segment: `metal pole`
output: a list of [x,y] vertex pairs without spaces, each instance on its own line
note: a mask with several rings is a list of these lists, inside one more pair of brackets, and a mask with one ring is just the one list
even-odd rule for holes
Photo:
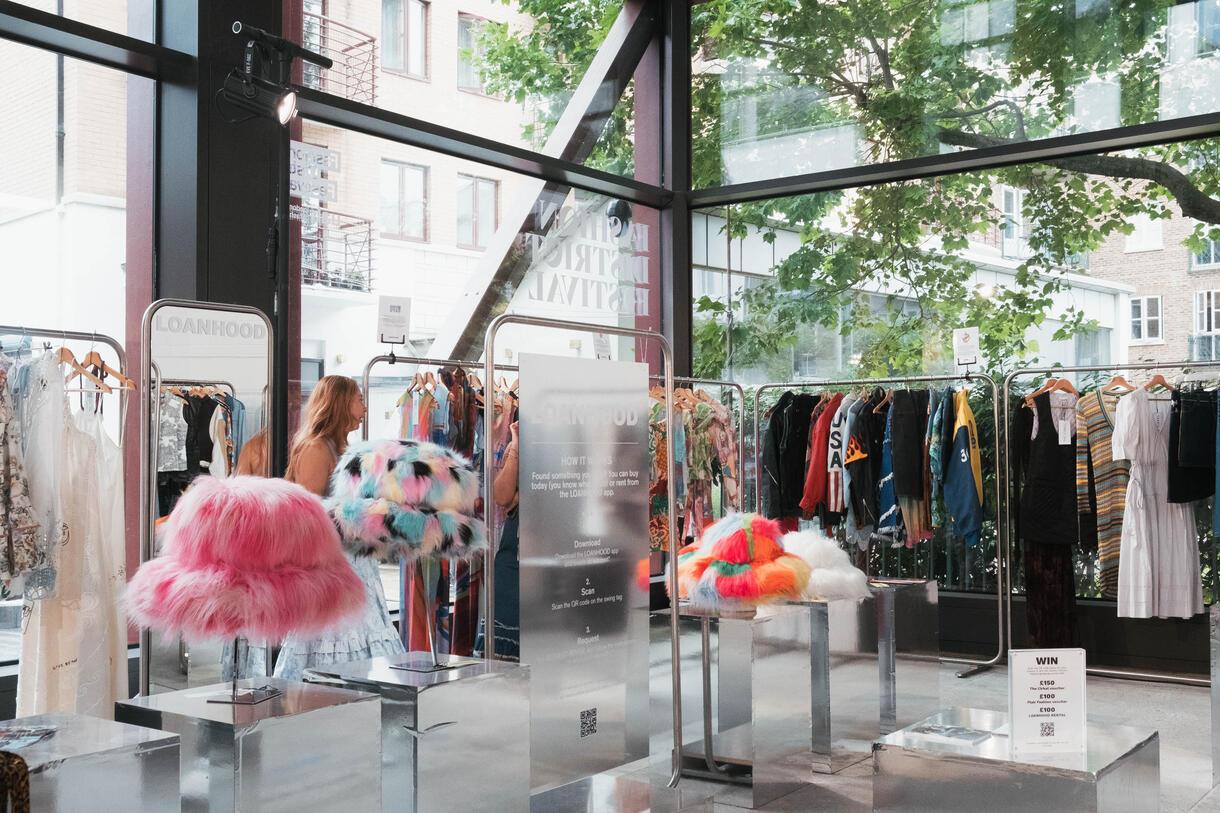
[[[670,556],[671,634],[671,683],[673,706],[673,748],[671,756],[671,776],[667,785],[672,788],[678,785],[681,775],[682,728],[680,652],[680,630],[678,606],[678,569],[676,565],[677,540],[676,529],[676,491],[674,463],[673,432],[666,432],[668,526]],[[667,421],[672,425],[674,418],[673,392],[674,386],[673,353],[671,344],[662,334],[617,326],[606,326],[506,313],[495,318],[488,327],[485,339],[484,358],[486,377],[494,377],[495,336],[505,324],[517,324],[535,327],[600,333],[656,341],[662,350]],[[485,648],[487,656],[494,659],[494,578],[495,518],[493,501],[487,500],[485,504],[485,520],[488,542],[486,575]],[[485,426],[491,426],[494,418],[493,402],[485,398]],[[490,481],[492,473],[492,456],[484,454],[485,480]]]
[[[756,495],[755,511],[761,503],[760,398],[762,391],[773,389],[813,389],[817,388],[869,386],[887,384],[906,384],[960,381],[983,381],[990,385],[992,391],[993,419],[998,415],[1000,392],[995,380],[983,373],[966,373],[958,375],[932,375],[863,379],[844,379],[809,382],[783,382],[763,384],[754,389],[753,403]],[[996,655],[985,661],[963,658],[940,658],[940,662],[970,665],[974,667],[956,674],[962,679],[991,668],[1003,659],[1006,651],[1005,624],[1005,591],[1004,576],[1008,559],[1004,555],[1001,535],[997,533],[996,551],[997,571],[997,626],[998,648]],[[994,433],[994,454],[996,513],[998,519],[1001,507],[1007,500],[1002,500],[999,457],[1000,451],[999,428],[998,424]]]
[[[155,489],[156,465],[150,445],[152,429],[152,399],[159,394],[151,390],[153,377],[152,342],[152,329],[155,316],[161,309],[170,307],[203,311],[219,311],[257,316],[265,324],[267,341],[267,402],[274,396],[274,368],[275,350],[273,325],[261,310],[248,306],[177,299],[163,299],[152,302],[142,316],[140,372],[136,387],[148,390],[141,399],[140,420],[141,513],[140,530],[140,565],[152,559],[156,517],[153,508]],[[147,630],[142,630],[140,636],[139,694],[147,696],[150,690],[150,652],[151,638]]]
[[[381,363],[393,364],[400,363],[418,366],[461,367],[468,370],[477,368],[479,363],[452,359],[437,359],[413,356],[400,356],[392,353],[388,355],[379,355],[372,358],[365,366],[362,375],[362,394],[367,408],[371,401],[371,373],[374,367]],[[413,572],[404,561],[400,566],[399,599],[399,634],[404,646],[409,648],[408,607],[408,585],[413,583]],[[491,482],[482,483],[485,503],[491,500]],[[369,440],[369,423],[367,419],[361,425],[362,440]],[[485,419],[484,434],[484,457],[488,455],[486,439],[488,431],[492,424]],[[517,371],[517,365],[493,365],[495,369]],[[487,374],[487,380],[484,384],[485,391],[492,383],[494,372]],[[430,637],[434,617],[428,619]],[[485,648],[488,639],[485,631]]]
[[[1003,385],[1003,410],[1005,431],[1011,426],[1011,405],[1012,385],[1017,377],[1054,374],[1174,369],[1186,371],[1193,369],[1220,369],[1220,361],[1183,361],[1179,362],[1157,362],[1065,367],[1036,367],[1018,368],[1005,377]],[[1198,678],[1162,673],[1089,667],[1085,670],[1091,675],[1123,679],[1151,681],[1182,685],[1201,686],[1211,686],[1210,678]],[[1011,497],[1010,469],[1011,443],[1005,445],[1005,495]],[[1006,536],[1011,535],[1012,523],[1011,499],[1006,499],[1004,530]],[[1011,588],[1008,592],[1009,614],[1007,631],[1008,647],[1012,647]],[[1011,543],[1006,551],[1005,571],[1011,574]]]

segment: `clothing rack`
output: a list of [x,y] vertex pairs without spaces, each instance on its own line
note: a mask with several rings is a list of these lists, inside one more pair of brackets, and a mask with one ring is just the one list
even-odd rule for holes
[[[400,363],[417,366],[460,367],[466,371],[484,369],[483,363],[451,359],[437,359],[413,356],[399,356],[392,351],[388,354],[374,356],[364,367],[361,380],[362,394],[367,408],[370,401],[372,370],[379,364],[394,365]],[[408,573],[408,564],[404,561],[400,566],[399,595],[399,634],[404,646],[409,648],[408,603],[408,585],[413,575]],[[435,645],[435,618],[432,614],[426,621],[429,633],[429,641]],[[492,499],[492,482],[482,482],[485,503]],[[369,422],[366,417],[361,426],[361,440],[369,440]],[[517,365],[497,364],[493,367],[498,370],[517,371]],[[423,585],[423,575],[420,562],[416,562],[415,569]],[[489,638],[485,625],[484,647],[490,639],[494,649],[494,637]],[[489,557],[484,568],[485,574],[492,564]],[[485,445],[487,429],[491,424],[485,424]],[[489,452],[485,447],[484,456]],[[426,603],[432,613],[431,605]],[[485,394],[487,385],[485,381]]]
[[[504,313],[495,318],[487,328],[484,345],[485,379],[494,378],[495,339],[500,329],[509,323],[540,328],[598,333],[630,338],[640,341],[656,341],[662,352],[666,415],[672,420],[674,413],[674,362],[672,345],[664,335],[655,331]],[[680,647],[680,622],[678,608],[678,567],[670,567],[670,593],[672,597],[670,619],[672,714],[673,749],[671,753],[671,774],[666,786],[675,788],[681,780],[681,756],[683,739]],[[666,432],[669,550],[677,551],[676,490],[672,432]],[[488,566],[484,586],[486,604],[484,625],[485,633],[485,653],[489,659],[495,659],[494,588],[494,567]],[[485,501],[485,518],[488,540],[488,548],[485,561],[490,565],[495,559],[495,511],[491,501]],[[484,399],[485,426],[491,426],[494,420],[493,401]],[[485,479],[490,480],[493,469],[492,455],[484,454]]]
[[[1157,362],[1055,367],[1028,367],[1015,369],[1005,377],[1003,385],[1003,417],[1006,437],[1011,426],[1013,383],[1019,377],[1081,373],[1178,369],[1189,371],[1193,369],[1207,369],[1220,370],[1220,361],[1182,361],[1178,362]],[[1011,444],[1006,443],[1004,453],[1004,483],[1003,490],[1005,501],[1004,522],[1000,524],[1000,533],[1005,539],[1005,571],[1010,581],[1007,591],[1008,606],[1007,639],[1010,649],[1013,642],[1011,602],[1012,543],[1013,515],[1011,503],[1012,490],[1011,475]],[[1142,680],[1193,686],[1211,686],[1211,678],[1198,678],[1167,673],[1089,667],[1085,670],[1091,675],[1123,679]]]
[[[987,374],[967,372],[962,374],[928,375],[880,378],[768,383],[754,388],[753,401],[755,476],[754,510],[759,510],[761,498],[761,462],[759,450],[761,438],[761,421],[760,398],[763,391],[775,389],[815,389],[869,387],[890,384],[909,385],[913,384],[981,381],[990,386],[992,392],[993,422],[999,413],[1000,390],[994,379]],[[988,660],[940,657],[941,662],[964,664],[972,667],[958,672],[957,677],[966,678],[990,669],[1005,658],[1006,648],[1005,627],[1005,572],[1009,560],[1004,547],[1004,536],[997,537],[996,559],[997,563],[996,590],[997,614],[997,653]],[[997,422],[994,434],[995,509],[998,517],[1003,503],[1000,474],[1000,428]]]
[[[118,362],[117,370],[124,375],[128,375],[126,356],[123,346],[120,342],[107,334],[44,328],[30,328],[12,325],[0,325],[0,335],[14,334],[34,338],[57,338],[64,341],[85,341],[104,344],[114,352]],[[126,389],[119,388],[119,435],[118,442],[121,448],[125,436],[123,415],[125,417]]]

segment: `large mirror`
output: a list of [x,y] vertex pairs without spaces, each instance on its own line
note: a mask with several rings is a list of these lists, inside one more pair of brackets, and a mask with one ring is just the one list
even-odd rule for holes
[[[157,522],[171,512],[179,497],[197,476],[229,477],[238,474],[270,476],[270,432],[273,344],[272,327],[265,314],[249,307],[166,299],[153,303],[144,315],[141,356],[145,398],[141,406],[142,468],[142,561],[158,554]],[[147,694],[215,683],[226,677],[221,662],[228,663],[221,643],[191,644],[147,631],[141,635],[141,694]],[[267,657],[252,646],[250,657]]]

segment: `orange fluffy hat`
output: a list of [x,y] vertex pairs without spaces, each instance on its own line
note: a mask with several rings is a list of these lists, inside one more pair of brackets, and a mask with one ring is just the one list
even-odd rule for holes
[[781,542],[783,534],[778,522],[753,513],[729,515],[707,528],[699,541],[681,550],[678,556],[679,598],[688,600],[693,607],[717,610],[738,610],[800,597],[810,578],[811,569],[803,559],[785,552]]

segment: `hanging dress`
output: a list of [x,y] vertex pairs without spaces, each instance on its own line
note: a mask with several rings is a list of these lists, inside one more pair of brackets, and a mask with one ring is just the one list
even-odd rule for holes
[[1135,618],[1170,617],[1188,618],[1203,611],[1200,569],[1192,507],[1187,504],[1168,502],[1169,426],[1171,406],[1168,399],[1153,399],[1145,389],[1140,388],[1122,397],[1118,404],[1112,441],[1113,459],[1130,461],[1131,465],[1122,529],[1118,585],[1118,616]]

